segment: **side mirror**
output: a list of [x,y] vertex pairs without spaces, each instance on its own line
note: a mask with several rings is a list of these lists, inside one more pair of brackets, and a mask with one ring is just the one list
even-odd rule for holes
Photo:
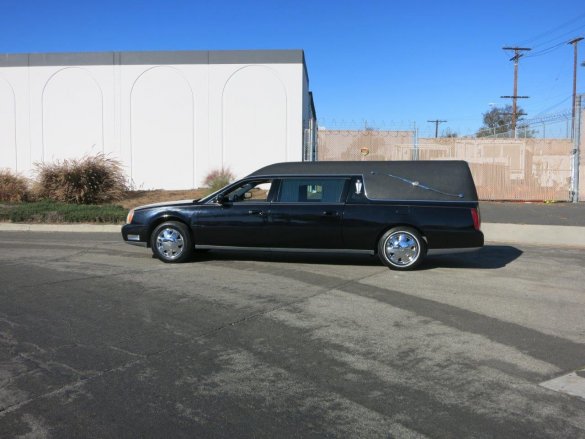
[[222,194],[218,196],[217,201],[218,204],[222,204],[222,205],[227,203],[230,201],[228,196],[224,194]]

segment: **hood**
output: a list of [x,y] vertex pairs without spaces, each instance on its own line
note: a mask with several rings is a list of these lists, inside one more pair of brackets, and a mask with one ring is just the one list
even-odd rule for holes
[[187,200],[180,200],[164,202],[155,203],[144,205],[139,206],[134,208],[134,210],[139,210],[151,208],[162,207],[166,207],[184,205],[190,205],[194,204],[197,200],[189,199]]

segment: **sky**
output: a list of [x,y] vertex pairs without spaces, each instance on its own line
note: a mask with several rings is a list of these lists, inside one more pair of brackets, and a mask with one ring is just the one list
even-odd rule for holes
[[[570,110],[573,78],[573,48],[566,41],[585,35],[585,2],[581,0],[532,1],[420,0],[401,1],[361,0],[307,0],[124,1],[58,1],[1,0],[0,53],[165,50],[303,49],[320,127],[333,129],[344,128],[410,129],[416,125],[422,137],[434,134],[434,125],[427,120],[447,120],[439,126],[441,131],[449,130],[461,135],[473,135],[482,124],[482,115],[493,106],[503,106],[512,102],[499,96],[513,94],[513,52],[501,50],[507,45],[533,48],[519,62],[518,94],[531,97],[519,101],[528,119]],[[579,44],[578,92],[585,93],[585,40]]]

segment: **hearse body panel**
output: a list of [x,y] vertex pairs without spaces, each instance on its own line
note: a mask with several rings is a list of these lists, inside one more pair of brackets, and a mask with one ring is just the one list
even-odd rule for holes
[[479,208],[476,189],[467,163],[459,161],[417,161],[413,162],[332,162],[284,163],[267,166],[201,200],[145,206],[131,210],[128,224],[121,229],[124,239],[130,243],[152,246],[154,254],[165,262],[181,261],[196,248],[242,248],[356,251],[377,252],[385,264],[394,269],[410,269],[418,265],[428,250],[477,248],[483,246],[483,235],[480,229]]

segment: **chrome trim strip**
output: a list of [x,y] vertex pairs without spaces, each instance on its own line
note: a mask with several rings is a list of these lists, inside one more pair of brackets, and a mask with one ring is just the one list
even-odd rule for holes
[[227,246],[203,245],[196,245],[196,249],[226,250],[247,251],[258,251],[281,252],[317,253],[333,253],[356,254],[368,254],[373,255],[375,254],[374,250],[346,249],[319,249],[303,248],[259,247],[249,247]]

